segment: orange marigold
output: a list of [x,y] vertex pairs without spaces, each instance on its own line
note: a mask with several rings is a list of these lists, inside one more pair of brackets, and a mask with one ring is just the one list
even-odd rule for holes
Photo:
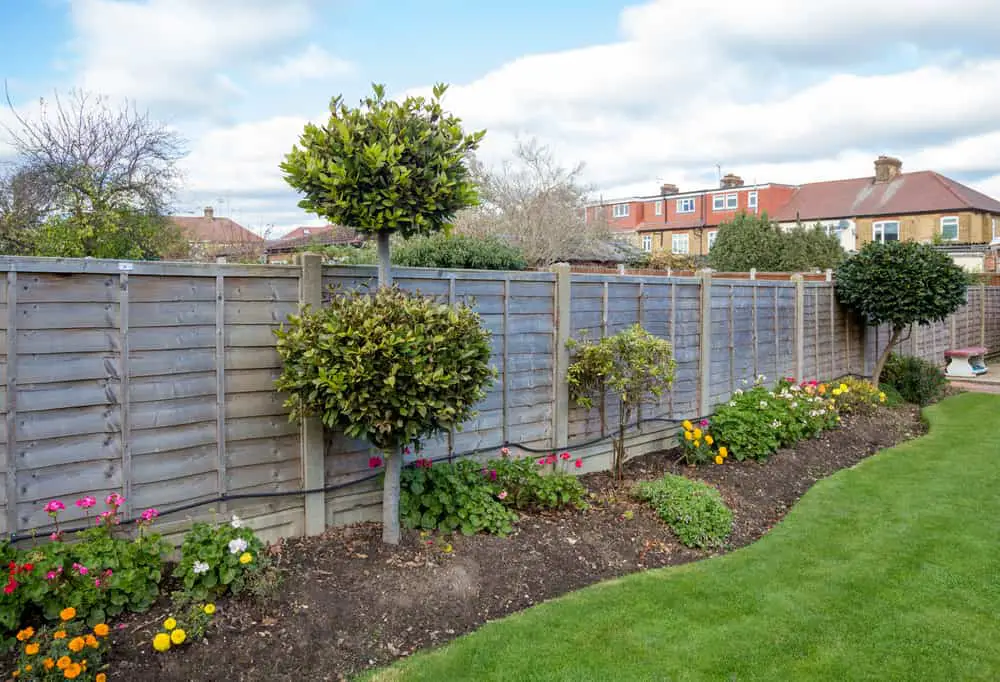
[[83,637],[77,637],[72,638],[68,645],[70,650],[76,653],[80,652],[84,647],[86,643]]
[[99,642],[95,636],[90,634],[86,634],[84,638],[85,642],[88,647],[95,648],[99,647]]
[[106,674],[102,672],[103,673],[98,673],[95,678],[95,682],[106,682],[107,680]]
[[51,670],[55,665],[55,661],[51,658],[47,658],[43,661],[43,665],[46,670]]
[[72,662],[69,657],[64,655],[57,660],[56,665],[60,670],[65,670]]
[[64,631],[59,630],[61,631],[56,631],[53,635],[54,639],[63,639],[67,637],[67,633]]
[[73,607],[67,607],[60,612],[60,616],[61,620],[66,621],[72,620],[76,615],[76,609]]
[[33,636],[35,632],[32,627],[28,627],[18,632],[16,636],[17,640],[23,642],[29,639]]
[[94,628],[94,634],[100,637],[106,637],[109,633],[109,626],[104,623],[99,623]]
[[74,679],[78,677],[81,673],[82,669],[80,665],[76,663],[72,663],[71,665],[66,668],[63,672],[66,679]]
[[38,643],[28,643],[25,648],[25,653],[30,656],[38,653],[40,646]]

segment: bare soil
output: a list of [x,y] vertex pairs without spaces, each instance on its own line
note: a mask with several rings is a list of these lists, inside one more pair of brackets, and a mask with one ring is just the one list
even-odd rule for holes
[[262,602],[245,598],[221,600],[209,638],[163,655],[152,652],[150,641],[170,605],[165,601],[146,614],[131,615],[114,632],[109,679],[162,681],[342,680],[420,649],[437,646],[490,621],[582,587],[624,574],[702,559],[713,553],[683,547],[652,511],[630,499],[625,492],[633,482],[655,478],[669,471],[716,484],[735,516],[734,532],[725,552],[748,544],[763,536],[816,481],[925,430],[916,407],[880,411],[877,417],[849,417],[841,428],[778,453],[765,464],[748,462],[692,468],[675,463],[676,452],[669,451],[636,458],[627,463],[625,484],[616,488],[608,474],[590,474],[581,479],[591,493],[591,510],[523,515],[514,535],[503,539],[489,536],[426,538],[409,531],[399,547],[382,546],[378,524],[363,524],[333,529],[321,537],[288,540],[274,548],[285,581],[272,600]]

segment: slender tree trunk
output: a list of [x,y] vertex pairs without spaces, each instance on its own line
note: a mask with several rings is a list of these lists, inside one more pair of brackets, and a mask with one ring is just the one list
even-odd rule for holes
[[393,545],[398,545],[401,538],[401,532],[399,514],[400,486],[402,463],[402,455],[399,449],[386,453],[385,474],[383,492],[383,543]]
[[620,482],[623,478],[623,470],[625,455],[625,432],[630,413],[623,402],[620,402],[619,409],[619,416],[618,433],[617,438],[614,444],[614,460],[613,465],[616,482]]
[[888,357],[903,331],[903,327],[897,326],[893,329],[886,347],[880,355],[873,370],[872,377],[872,383],[877,386],[879,385],[882,372]]
[[389,233],[380,231],[377,235],[378,275],[378,283],[379,287],[385,287],[392,286],[391,258],[390,251]]

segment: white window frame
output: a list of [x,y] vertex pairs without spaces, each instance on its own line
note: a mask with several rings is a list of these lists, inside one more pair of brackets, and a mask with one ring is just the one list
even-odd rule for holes
[[726,210],[737,210],[739,205],[738,198],[738,193],[728,193],[726,196]]
[[896,230],[896,239],[891,241],[899,241],[901,236],[900,233],[900,221],[896,220],[891,220],[887,221],[880,221],[873,223],[872,230],[872,240],[884,243],[885,241],[885,228],[890,225],[894,225]]
[[689,254],[689,235],[686,233],[674,233],[671,237],[671,252],[675,254]]
[[718,233],[718,230],[713,230],[708,232],[707,241],[707,245],[708,251],[711,251],[716,241]]
[[630,213],[630,204],[626,203],[621,203],[619,204],[614,204],[612,210],[612,217],[617,219],[629,217]]
[[683,214],[694,213],[696,209],[696,205],[695,198],[691,197],[681,198],[676,200],[676,209],[678,214]]
[[[944,241],[958,241],[959,237],[959,220],[958,216],[944,216],[940,218],[940,230],[941,236]],[[954,237],[949,237],[945,235],[945,228],[946,222],[949,227],[954,226]]]
[[642,250],[648,252],[652,252],[653,239],[652,235],[648,234],[642,236]]
[[713,211],[718,212],[738,210],[738,193],[734,192],[732,193],[720,193],[713,195]]
[[719,212],[721,211],[725,211],[726,201],[726,195],[721,193],[713,195],[713,211]]
[[748,191],[748,196],[747,205],[748,209],[756,210],[758,207],[758,193],[756,190]]
[[654,206],[654,214],[657,216],[662,216],[663,214],[664,204],[663,200],[656,200]]

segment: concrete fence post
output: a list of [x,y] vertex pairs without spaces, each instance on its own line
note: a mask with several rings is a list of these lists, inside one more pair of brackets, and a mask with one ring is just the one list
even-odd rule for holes
[[[321,419],[317,417],[310,417],[303,420],[300,426],[300,450],[302,481],[304,489],[316,489],[325,486],[325,458],[324,431]],[[315,309],[322,307],[322,255],[313,253],[303,253],[301,259],[301,274],[299,282],[299,304]],[[304,533],[309,536],[322,534],[325,530],[326,524],[325,492],[305,494],[304,505]]]
[[571,297],[571,272],[570,265],[565,263],[557,263],[550,268],[555,275],[554,302],[554,349],[553,385],[554,402],[552,416],[552,437],[554,449],[565,448],[568,444],[570,398],[567,380],[570,353],[567,345],[571,335],[570,315]]
[[805,346],[804,339],[804,298],[805,284],[803,276],[797,272],[791,278],[795,285],[795,318],[794,329],[795,351],[794,359],[795,361],[795,375],[798,380],[803,380],[805,365],[804,358],[804,350]]
[[708,416],[711,411],[711,343],[712,323],[712,270],[700,270],[698,274],[700,281],[700,320],[699,351],[699,387],[698,391],[699,401],[699,416]]

